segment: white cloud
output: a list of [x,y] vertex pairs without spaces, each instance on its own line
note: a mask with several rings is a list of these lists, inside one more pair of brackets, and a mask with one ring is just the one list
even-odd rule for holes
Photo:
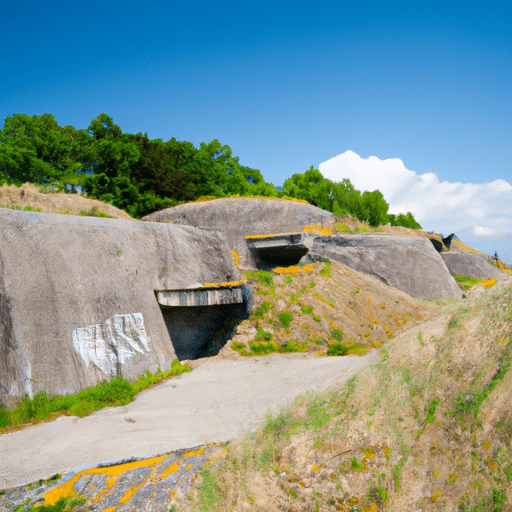
[[[323,176],[333,181],[340,181],[348,177],[356,189],[363,191],[379,189],[390,206],[389,213],[402,213],[411,212],[424,229],[448,234],[454,232],[466,241],[479,240],[489,245],[489,251],[493,252],[492,244],[505,238],[509,245],[512,238],[512,186],[502,179],[480,184],[440,181],[435,173],[418,174],[406,168],[401,160],[397,158],[381,160],[373,155],[365,160],[351,150],[318,165]],[[510,249],[510,257],[508,261],[512,261],[512,243]]]

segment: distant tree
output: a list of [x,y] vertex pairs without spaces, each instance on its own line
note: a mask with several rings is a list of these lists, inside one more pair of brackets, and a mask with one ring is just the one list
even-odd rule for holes
[[[82,164],[74,159],[74,143],[68,131],[61,129],[53,115],[46,113],[41,116],[35,115],[15,114],[5,119],[3,128],[0,133],[0,177],[11,183],[20,184],[26,182],[41,184],[54,183],[62,186],[80,170]],[[79,178],[73,179],[78,184]]]
[[401,213],[397,215],[392,214],[388,214],[388,222],[393,226],[400,226],[409,228],[414,229],[422,229],[421,225],[415,220],[411,212],[407,212],[405,215]]
[[372,192],[365,191],[362,195],[361,199],[363,211],[365,212],[365,220],[373,227],[375,227],[386,223],[388,218],[387,213],[389,205],[385,200],[381,192],[376,189]]

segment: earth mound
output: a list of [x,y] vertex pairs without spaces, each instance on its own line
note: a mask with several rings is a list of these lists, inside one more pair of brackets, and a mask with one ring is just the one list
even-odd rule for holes
[[0,187],[0,207],[4,207],[19,210],[76,215],[106,217],[125,219],[131,219],[131,217],[124,211],[95,199],[91,199],[79,194],[60,192],[40,193],[40,187],[29,183],[26,183],[19,187],[5,184]]

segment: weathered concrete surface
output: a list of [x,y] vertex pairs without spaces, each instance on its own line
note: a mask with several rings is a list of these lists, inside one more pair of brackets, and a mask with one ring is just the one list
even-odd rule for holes
[[478,278],[488,278],[499,277],[503,274],[483,256],[477,254],[466,252],[443,252],[441,255],[451,275],[459,275]]
[[49,393],[71,393],[121,372],[128,378],[135,378],[145,370],[167,369],[176,356],[155,292],[161,290],[185,289],[198,284],[239,281],[240,275],[229,249],[221,235],[191,227],[133,221],[22,212],[0,209],[0,401],[9,404],[11,399],[34,394],[41,389]]
[[385,283],[407,293],[413,297],[424,299],[434,299],[450,297],[461,297],[462,293],[448,270],[441,257],[428,238],[381,234],[349,234],[330,236],[311,236],[309,255],[312,260],[324,258],[342,263],[356,270],[375,276]]
[[256,198],[223,198],[215,200],[181,205],[156,212],[143,218],[144,221],[191,225],[202,229],[218,231],[224,235],[231,249],[237,251],[241,268],[253,268],[257,264],[248,247],[245,237],[249,235],[258,235],[295,232],[301,232],[305,225],[319,224],[330,228],[334,223],[334,216],[330,213],[314,206],[294,201]]

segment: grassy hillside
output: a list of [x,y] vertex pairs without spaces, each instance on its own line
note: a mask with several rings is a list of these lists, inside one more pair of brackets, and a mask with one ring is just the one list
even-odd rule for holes
[[441,308],[433,317],[389,341],[381,348],[379,361],[341,388],[323,394],[299,397],[292,406],[269,418],[261,429],[231,443],[221,461],[204,471],[194,496],[176,498],[176,510],[345,511],[413,510],[512,511],[512,374],[509,370],[512,347],[512,286],[501,282],[488,290],[479,285],[481,292],[468,299],[438,301]]
[[94,199],[90,199],[82,195],[74,194],[69,194],[62,192],[51,192],[47,193],[41,192],[43,187],[27,183],[19,187],[12,185],[5,185],[0,186],[0,207],[26,211],[93,216],[116,218],[132,219],[127,213],[113,206]]
[[232,339],[229,347],[243,356],[262,355],[273,352],[305,352],[321,355],[363,354],[372,348],[378,348],[398,333],[433,315],[438,308],[433,304],[428,304],[386,285],[377,279],[353,270],[345,266],[325,261],[299,267],[295,266],[269,271],[245,272],[254,292],[255,301],[252,316],[238,327],[239,334]]

